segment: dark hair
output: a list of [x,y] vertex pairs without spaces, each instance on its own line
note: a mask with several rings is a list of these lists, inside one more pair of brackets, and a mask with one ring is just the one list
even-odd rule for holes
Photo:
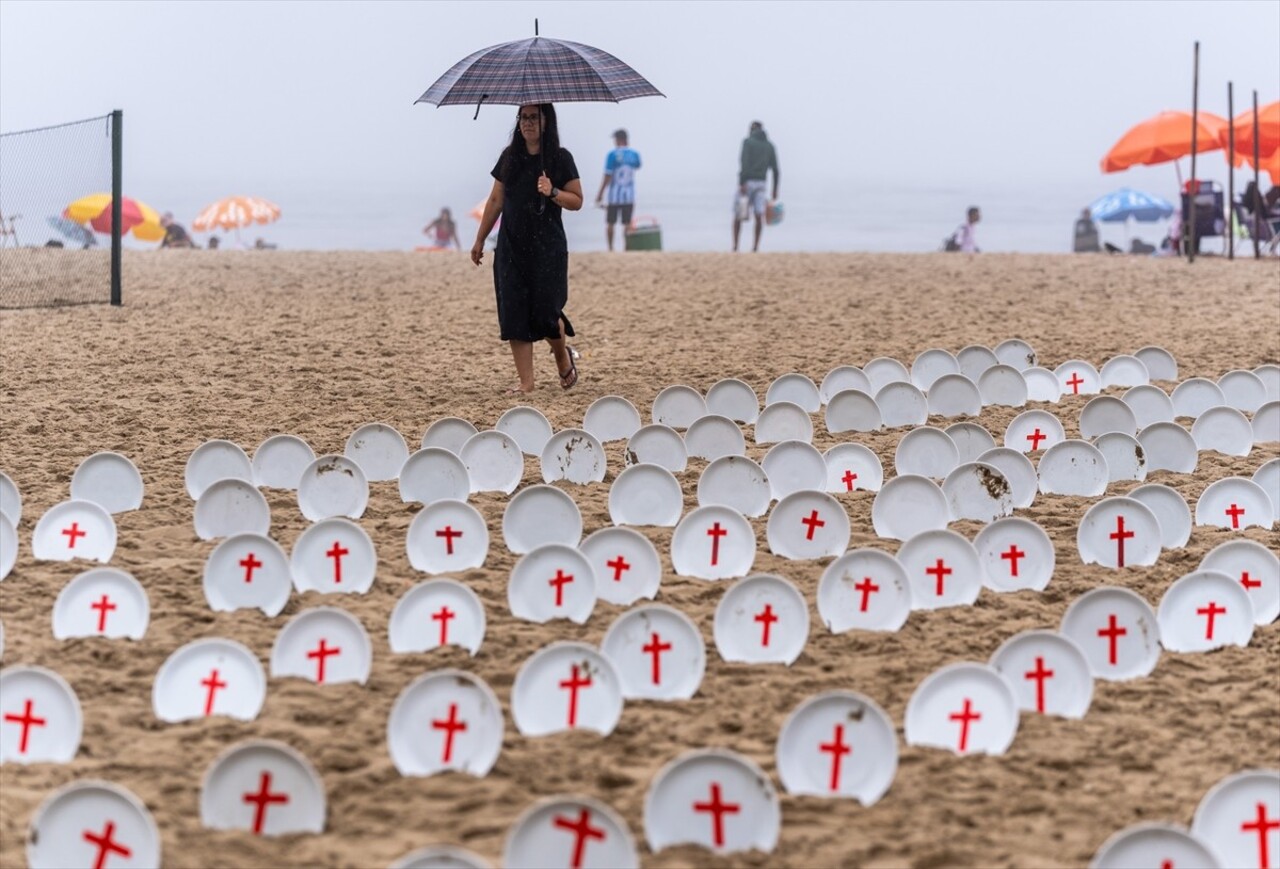
[[[541,151],[544,165],[551,165],[559,155],[560,145],[557,120],[554,106],[550,103],[541,103],[538,107],[545,121],[542,137]],[[520,130],[519,117],[520,107],[517,107],[517,118],[510,142],[503,151],[501,157],[501,181],[506,184],[513,180],[519,157],[527,153],[524,138]]]
[[625,143],[628,142],[628,134],[626,130],[620,128],[613,133],[613,138],[616,140],[620,140]]

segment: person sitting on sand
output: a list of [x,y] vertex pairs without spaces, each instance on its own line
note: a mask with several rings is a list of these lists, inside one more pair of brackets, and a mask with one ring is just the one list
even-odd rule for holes
[[255,240],[254,247],[255,250],[275,250],[278,246],[274,243],[269,243],[263,238],[260,237]]
[[195,244],[185,229],[175,221],[172,212],[166,212],[160,219],[160,224],[166,231],[160,245],[161,248],[194,248]]
[[966,222],[959,226],[952,236],[947,239],[945,249],[949,251],[954,251],[974,253],[980,252],[976,242],[976,236],[975,231],[976,223],[980,221],[980,209],[975,206],[968,209]]
[[1099,252],[1100,248],[1098,227],[1092,218],[1090,208],[1084,208],[1080,218],[1075,222],[1074,243],[1073,252]]
[[456,225],[452,219],[450,209],[443,207],[438,217],[423,229],[423,234],[432,238],[432,246],[441,249],[461,249],[456,230]]

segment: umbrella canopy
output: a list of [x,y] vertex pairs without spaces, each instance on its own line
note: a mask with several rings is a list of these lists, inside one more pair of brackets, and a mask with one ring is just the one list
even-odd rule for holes
[[192,223],[193,230],[202,232],[220,228],[224,230],[236,229],[254,224],[267,224],[279,218],[281,210],[277,205],[259,197],[241,196],[232,196],[220,200],[205,207]]
[[1142,222],[1152,222],[1170,217],[1174,210],[1172,205],[1165,200],[1128,188],[1123,188],[1098,198],[1089,207],[1091,214],[1095,220],[1102,222],[1122,222],[1130,218]]
[[475,52],[457,63],[427,89],[417,101],[437,105],[479,105],[484,102],[507,105],[582,101],[611,102],[646,96],[664,96],[661,92],[633,69],[609,53],[583,43],[536,37],[496,45]]
[[[1273,183],[1280,183],[1280,100],[1259,108],[1258,115],[1258,136],[1259,170],[1269,172]],[[1228,127],[1224,126],[1220,134],[1221,145],[1225,148],[1229,143],[1229,128],[1234,128],[1235,148],[1232,156],[1237,166],[1243,163],[1253,166],[1254,140],[1253,110],[1249,109],[1235,117]]]
[[[1191,154],[1192,118],[1188,112],[1166,111],[1131,128],[1107,153],[1101,161],[1102,172],[1122,171],[1136,165],[1154,165],[1169,162]],[[1221,117],[1201,111],[1197,116],[1196,153],[1221,149],[1227,122]]]
[[66,217],[48,217],[47,221],[50,226],[72,242],[84,246],[96,245],[96,239],[92,231],[80,224]]
[[[121,234],[132,232],[135,238],[144,241],[159,241],[165,237],[165,229],[160,224],[159,215],[151,208],[143,203],[123,196],[121,202]],[[112,232],[112,196],[106,193],[96,193],[79,199],[67,206],[62,216],[78,224],[88,223],[96,232],[107,234]]]

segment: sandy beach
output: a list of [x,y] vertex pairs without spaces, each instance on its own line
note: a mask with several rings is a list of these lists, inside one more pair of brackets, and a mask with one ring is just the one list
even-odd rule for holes
[[[790,578],[809,600],[812,626],[806,651],[792,667],[724,664],[712,643],[712,614],[727,585],[675,577],[670,564],[671,529],[644,528],[666,568],[658,601],[679,608],[698,624],[708,644],[706,676],[696,697],[684,703],[628,702],[615,733],[520,737],[507,707],[517,667],[555,639],[597,643],[622,609],[601,602],[587,624],[519,622],[509,614],[505,584],[516,559],[501,543],[502,496],[474,495],[493,540],[486,565],[461,577],[486,604],[489,634],[476,658],[454,648],[425,655],[391,655],[386,622],[399,596],[425,577],[411,569],[403,541],[418,506],[402,504],[394,483],[374,483],[362,524],[378,548],[379,576],[368,595],[296,595],[275,620],[254,611],[212,613],[200,585],[211,543],[197,539],[182,474],[189,454],[206,439],[229,438],[250,453],[270,434],[295,433],[320,453],[341,452],[349,433],[368,421],[393,424],[414,449],[431,421],[459,415],[485,430],[516,403],[538,407],[557,429],[580,426],[587,407],[604,394],[628,397],[648,423],[652,398],[671,383],[705,390],[722,377],[743,378],[762,396],[775,376],[798,371],[818,382],[833,367],[890,355],[908,365],[921,350],[1026,339],[1050,368],[1073,357],[1094,363],[1156,343],[1174,353],[1183,379],[1280,362],[1280,262],[1035,255],[573,254],[569,314],[579,332],[581,383],[561,391],[550,355],[537,349],[539,388],[524,400],[503,394],[515,376],[497,329],[490,269],[474,269],[463,255],[165,251],[126,254],[124,303],[0,313],[0,466],[20,487],[24,500],[17,565],[0,587],[4,663],[52,667],[77,691],[86,718],[81,748],[73,763],[0,769],[0,866],[25,866],[24,837],[33,811],[54,788],[80,778],[102,778],[129,788],[146,803],[160,827],[165,866],[383,866],[428,843],[457,843],[499,864],[508,825],[540,796],[594,795],[625,817],[646,866],[1082,866],[1113,832],[1143,819],[1188,825],[1203,793],[1227,773],[1280,763],[1280,624],[1258,628],[1248,648],[1163,656],[1151,676],[1127,683],[1096,682],[1092,709],[1079,722],[1025,714],[1007,756],[958,758],[945,751],[907,747],[901,737],[904,709],[918,682],[943,664],[986,660],[1005,639],[1026,629],[1055,629],[1074,598],[1100,585],[1128,586],[1152,604],[1220,542],[1245,536],[1276,549],[1276,531],[1195,528],[1185,548],[1164,553],[1154,567],[1113,571],[1081,565],[1074,536],[1088,499],[1041,495],[1023,515],[1043,525],[1056,545],[1057,573],[1044,593],[982,594],[974,607],[914,613],[898,634],[830,634],[818,616],[813,596],[826,561],[790,562],[767,552],[764,518],[752,520],[761,546],[753,569]],[[894,785],[877,805],[781,795],[783,824],[777,851],[717,858],[691,846],[650,853],[641,817],[648,782],[665,763],[689,748],[724,747],[745,754],[776,778],[774,745],[785,717],[807,696],[841,688],[876,699],[898,727],[900,762]],[[151,712],[155,671],[178,646],[206,636],[239,640],[267,662],[275,635],[293,613],[318,605],[340,606],[360,619],[374,642],[369,684],[320,687],[297,679],[272,679],[260,718],[163,724]],[[50,623],[57,592],[89,564],[33,561],[29,538],[41,513],[66,498],[77,463],[101,449],[132,457],[148,485],[142,510],[116,516],[120,540],[111,564],[136,576],[151,597],[151,623],[143,641],[53,640]],[[401,778],[387,754],[386,719],[399,692],[423,672],[457,666],[484,678],[505,706],[503,752],[489,777]],[[278,739],[304,753],[322,775],[329,800],[326,832],[269,839],[200,827],[200,777],[224,749],[246,738]],[[1250,474],[1280,451],[1273,442],[1242,458],[1203,453],[1195,474],[1152,473],[1193,502],[1214,479]],[[622,442],[610,444],[606,482],[566,487],[581,508],[585,535],[608,525],[607,487],[624,467]],[[268,489],[273,537],[288,551],[306,526],[293,493]],[[815,446],[857,441],[875,450],[890,476],[901,428],[861,436],[831,435],[815,415]],[[871,492],[839,496],[853,522],[852,547],[899,548],[871,531]],[[1067,396],[1053,409],[1073,437],[1085,396]],[[988,407],[977,420],[999,438],[1018,410]],[[701,460],[678,476],[692,509]],[[524,485],[542,481],[537,460],[526,458]],[[951,526],[972,540],[981,526],[963,521]],[[748,456],[763,457],[748,428]]]

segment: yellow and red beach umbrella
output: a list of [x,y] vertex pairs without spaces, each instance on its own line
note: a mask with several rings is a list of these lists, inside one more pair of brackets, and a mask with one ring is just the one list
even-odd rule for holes
[[[1191,154],[1193,125],[1191,113],[1177,111],[1166,111],[1138,124],[1125,133],[1101,160],[1102,172],[1122,171],[1136,165],[1154,165],[1169,162]],[[1195,149],[1197,153],[1221,149],[1227,124],[1224,118],[1205,112],[1198,112]]]
[[[159,241],[165,237],[165,229],[160,224],[160,217],[153,209],[143,203],[123,196],[121,202],[121,234],[132,232],[135,238],[144,241]],[[106,193],[96,193],[77,200],[64,209],[63,216],[79,224],[87,223],[97,232],[108,234],[112,231],[112,196]]]
[[192,223],[193,230],[204,232],[219,228],[224,230],[237,229],[255,224],[268,224],[279,218],[281,210],[277,205],[259,197],[245,196],[232,196],[220,200],[205,207]]

